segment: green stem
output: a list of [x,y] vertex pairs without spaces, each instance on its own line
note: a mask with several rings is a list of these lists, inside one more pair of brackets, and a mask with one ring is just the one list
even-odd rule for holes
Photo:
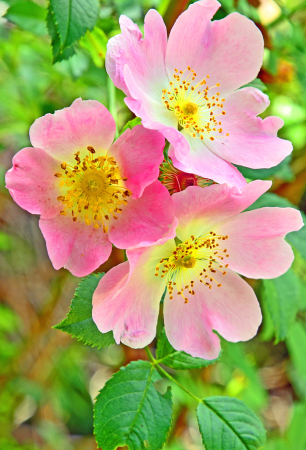
[[203,400],[199,398],[192,393],[182,385],[176,380],[159,365],[158,362],[153,356],[149,348],[150,347],[145,347],[145,350],[149,360],[153,363],[156,368],[161,375],[167,378],[171,381],[177,385],[194,399],[199,403]]
[[109,96],[109,110],[113,117],[115,121],[116,125],[116,131],[115,138],[117,139],[119,135],[117,121],[117,116],[116,97],[116,90],[115,86],[112,81],[110,77],[108,77],[107,80],[107,84]]
[[150,347],[145,347],[145,351],[147,355],[149,360],[154,364],[156,363],[156,361],[153,356],[149,348]]

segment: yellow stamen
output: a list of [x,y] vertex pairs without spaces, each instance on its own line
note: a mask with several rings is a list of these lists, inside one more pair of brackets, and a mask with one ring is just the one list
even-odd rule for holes
[[[121,205],[127,204],[127,200],[131,193],[125,186],[126,178],[122,178],[116,161],[113,157],[96,157],[96,151],[92,146],[88,146],[86,150],[90,153],[81,160],[79,156],[80,152],[75,153],[75,158],[76,164],[72,166],[64,162],[60,165],[63,173],[54,173],[55,177],[61,178],[60,185],[61,195],[56,199],[64,205],[64,209],[59,213],[62,215],[67,215],[67,210],[71,209],[71,214],[73,222],[82,221],[88,226],[92,226],[96,229],[101,227],[106,234],[108,228],[103,221],[109,220],[108,212],[113,212],[122,213]],[[112,210],[108,205],[112,205]],[[114,219],[118,218],[113,215]]]
[[173,299],[173,291],[176,290],[178,295],[182,295],[186,304],[190,300],[190,296],[194,296],[196,292],[194,288],[194,284],[196,279],[210,290],[214,283],[217,288],[222,286],[215,275],[218,271],[223,275],[227,275],[223,268],[228,268],[228,264],[223,264],[224,257],[229,257],[228,253],[226,248],[220,248],[220,241],[228,240],[228,236],[218,235],[212,231],[199,237],[192,236],[187,240],[179,244],[170,256],[161,259],[155,269],[155,276],[159,276],[166,279],[166,283],[170,298]]
[[[216,116],[225,115],[225,111],[222,111],[223,103],[218,103],[220,92],[216,92],[213,96],[209,91],[213,92],[221,85],[218,83],[214,86],[209,87],[207,83],[209,78],[208,74],[205,79],[195,82],[197,75],[189,65],[185,71],[179,71],[176,69],[167,89],[162,89],[162,101],[166,109],[172,112],[178,118],[178,129],[183,130],[193,137],[203,140],[208,136],[212,141],[216,138],[224,138],[230,134],[223,134],[215,128],[222,123],[217,121]],[[226,101],[223,97],[222,102]]]

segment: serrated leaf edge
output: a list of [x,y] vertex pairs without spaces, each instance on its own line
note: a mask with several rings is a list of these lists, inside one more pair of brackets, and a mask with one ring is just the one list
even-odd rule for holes
[[[167,355],[161,359],[157,359],[156,362],[156,364],[160,364],[161,363],[171,368],[173,368],[172,366],[168,366],[167,364],[163,362],[165,360],[163,359],[171,358],[177,354],[183,354],[196,360],[203,360],[200,358],[192,357],[193,356],[183,351],[176,351]],[[202,361],[206,361],[208,362],[204,365],[200,367],[195,367],[183,369],[173,369],[176,370],[194,370],[204,368],[208,366],[217,362],[217,359],[212,359],[214,360],[204,360]]]
[[[132,365],[136,365],[137,362],[140,361],[147,363],[151,365],[150,374],[150,378],[149,376],[148,381],[144,394],[146,392],[149,386],[149,385],[151,381],[153,385],[156,390],[156,388],[151,380],[154,370],[158,373],[156,369],[154,363],[153,365],[150,361],[136,360],[138,361],[133,361],[126,366],[121,367],[118,371],[114,373],[99,392],[95,399],[94,407],[93,412],[94,410],[93,418],[94,416],[94,429],[93,433],[96,437],[96,430],[95,432],[96,426],[95,427],[96,417],[96,410],[95,405],[98,398],[98,397],[102,391],[111,381],[119,371],[123,371],[127,369],[128,367]],[[170,423],[165,440],[161,448],[161,449],[164,448],[170,434],[173,422],[173,406],[172,395],[170,399],[171,401],[172,411]],[[126,439],[126,441],[131,433],[131,431],[132,427],[135,422],[136,419],[134,419]],[[163,397],[164,397],[171,388],[169,385],[165,394],[158,393]],[[143,395],[143,397],[141,403],[142,404],[145,397],[145,395]],[[137,416],[138,418],[139,411],[137,411]],[[97,445],[99,445],[97,441],[97,438],[96,441]],[[163,377],[159,378],[163,380]]]
[[[248,450],[249,448],[248,446],[243,439],[235,430],[230,423],[231,422],[226,421],[224,417],[219,413],[210,405],[205,402],[205,398],[204,400],[203,398],[201,403],[205,405],[205,406],[219,417],[226,426],[231,429],[231,430],[239,439],[245,447]],[[221,398],[225,398],[239,402],[239,400],[235,398],[227,397],[229,396],[219,397]],[[199,419],[199,412],[197,407],[197,416],[199,428],[200,428]],[[252,415],[254,415],[259,421],[259,419],[252,410],[249,410],[251,414]],[[205,446],[205,444],[202,433],[201,433],[204,446]],[[266,432],[266,431],[263,426],[263,430]]]
[[[52,52],[52,64],[54,64],[61,61],[60,57],[63,53],[64,50],[67,50],[71,48],[75,44],[73,44],[65,49],[63,49],[61,43],[61,39],[58,27],[58,24],[55,19],[55,15],[54,12],[51,7],[51,3],[49,0],[47,8],[46,23],[46,27],[51,40]],[[49,31],[48,22],[48,15],[50,11],[51,18],[53,22],[55,28],[56,34],[59,40],[60,46],[58,56],[57,54],[57,58],[54,53],[54,48],[55,38],[52,38]],[[73,55],[70,55],[67,59],[68,59]]]
[[[109,346],[114,344],[115,342],[104,346],[98,345],[94,345],[90,343],[85,339],[79,337],[74,334],[67,331],[62,328],[59,327],[64,325],[64,323],[67,319],[69,315],[72,311],[72,303],[76,298],[80,298],[78,296],[78,292],[81,288],[81,284],[86,278],[90,277],[94,277],[99,278],[100,274],[101,275],[100,280],[104,275],[103,271],[102,273],[97,274],[93,273],[87,276],[88,277],[83,277],[78,284],[75,290],[75,292],[68,311],[65,318],[58,324],[52,327],[52,329],[56,329],[60,331],[64,332],[72,337],[72,338],[77,339],[78,342],[81,342],[90,347],[99,349],[104,348],[108,348]],[[85,320],[90,320],[90,318],[89,318]]]
[[[85,35],[87,31],[91,31],[95,28],[96,23],[90,28],[87,28],[84,34],[78,39],[72,43],[68,46],[66,46],[67,39],[70,22],[71,17],[72,1],[73,0],[69,0],[69,11],[67,23],[67,27],[65,33],[65,40],[64,42],[62,41],[58,26],[58,21],[56,21],[55,14],[51,7],[52,0],[49,0],[48,4],[48,8],[50,8],[50,11],[53,16],[53,21],[59,38],[60,44],[60,54],[62,54],[65,50],[69,49],[74,46],[75,43]],[[96,20],[97,22],[98,16],[98,14]]]

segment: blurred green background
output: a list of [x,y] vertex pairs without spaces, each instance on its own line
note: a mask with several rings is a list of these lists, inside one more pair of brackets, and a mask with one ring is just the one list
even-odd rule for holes
[[[98,449],[93,438],[92,401],[104,384],[121,365],[140,358],[146,359],[144,351],[116,345],[100,350],[87,347],[52,327],[61,321],[67,312],[78,280],[65,270],[55,271],[48,258],[44,241],[38,227],[38,219],[19,208],[12,200],[4,185],[4,174],[10,168],[13,155],[22,148],[30,145],[28,131],[34,120],[45,114],[70,105],[76,97],[99,100],[116,116],[119,130],[133,117],[123,102],[124,95],[113,87],[104,69],[107,40],[119,32],[118,17],[124,13],[143,28],[144,14],[153,6],[163,15],[169,31],[177,16],[191,3],[185,0],[101,0],[98,24],[75,45],[75,53],[70,59],[52,65],[52,51],[45,23],[47,3],[10,0],[0,4],[0,279],[0,450],[47,450]],[[234,344],[223,342],[223,352],[219,362],[202,370],[175,373],[179,381],[199,396],[224,395],[234,396],[241,399],[260,416],[268,432],[267,450],[306,450],[306,231],[288,238],[294,249],[297,258],[289,272],[275,281],[249,281],[259,297],[264,313],[263,324],[257,337],[248,343]],[[240,169],[248,179],[273,179],[271,192],[258,201],[258,206],[286,206],[290,203],[306,212],[306,2],[301,0],[221,0],[222,5],[215,18],[219,19],[236,10],[255,21],[263,34],[265,42],[264,65],[255,84],[270,96],[271,104],[264,115],[278,115],[286,122],[279,135],[294,142],[294,154],[274,169],[263,170]],[[174,419],[166,450],[195,450],[203,448],[197,425],[193,400],[173,385]],[[114,249],[111,260],[98,270],[106,270],[124,260],[122,251]]]

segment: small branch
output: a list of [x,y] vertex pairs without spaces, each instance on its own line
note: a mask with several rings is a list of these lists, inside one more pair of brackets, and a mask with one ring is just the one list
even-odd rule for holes
[[156,361],[153,356],[148,346],[146,348],[145,346],[145,351],[147,355],[149,360],[155,365],[156,363]]
[[149,359],[156,368],[159,373],[163,376],[167,378],[178,386],[184,391],[188,394],[199,403],[203,401],[192,393],[182,385],[176,380],[159,365],[158,362],[153,356],[149,348],[150,347],[145,347],[145,350],[147,355]]

